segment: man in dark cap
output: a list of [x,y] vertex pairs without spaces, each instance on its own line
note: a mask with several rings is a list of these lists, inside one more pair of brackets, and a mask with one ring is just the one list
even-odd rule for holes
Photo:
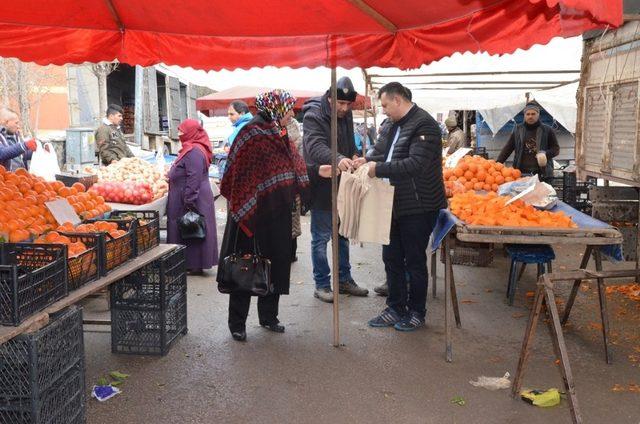
[[[327,257],[327,243],[331,240],[332,228],[331,180],[311,177],[311,222],[313,275],[316,287],[314,296],[324,302],[333,303],[333,294],[331,288],[329,263]],[[303,147],[305,160],[309,166],[331,165],[331,99],[329,89],[323,96],[310,99],[303,106]],[[357,95],[352,82],[347,76],[337,80],[338,154],[338,166],[341,172],[353,168],[353,162],[358,155],[354,139],[353,117],[351,109]],[[339,237],[339,271],[340,293],[356,296],[367,296],[368,290],[358,286],[350,275],[349,244],[347,238]]]
[[558,155],[560,148],[555,134],[552,128],[540,122],[540,105],[535,102],[529,102],[524,109],[524,123],[516,125],[507,143],[503,148],[498,157],[497,162],[504,163],[514,152],[513,167],[518,169],[524,174],[538,174],[542,177],[553,177],[553,163],[552,159]]

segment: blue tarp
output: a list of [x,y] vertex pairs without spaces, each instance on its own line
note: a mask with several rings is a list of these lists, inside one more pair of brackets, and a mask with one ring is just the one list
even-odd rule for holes
[[[579,211],[563,202],[558,201],[558,204],[549,211],[554,212],[561,211],[572,218],[579,228],[587,229],[602,228],[614,228],[606,223],[598,220]],[[447,209],[440,210],[436,225],[433,231],[433,241],[432,246],[433,252],[437,250],[448,233],[461,221]],[[612,261],[623,261],[621,245],[606,245],[600,247],[602,254]]]
[[[218,165],[212,164],[209,169],[209,178],[219,178]],[[173,163],[177,159],[177,155],[164,155],[165,163],[169,165]],[[143,159],[150,163],[155,164],[156,162],[155,155],[151,157],[145,158]],[[215,154],[216,158],[219,155]],[[226,153],[225,156],[226,158]]]

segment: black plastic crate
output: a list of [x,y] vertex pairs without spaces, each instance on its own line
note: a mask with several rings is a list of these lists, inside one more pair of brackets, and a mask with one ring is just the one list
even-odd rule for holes
[[[487,267],[493,262],[494,254],[493,244],[479,243],[463,242],[457,241],[454,246],[451,260],[453,265],[458,265],[482,267]],[[445,264],[444,247],[441,250],[441,262]]]
[[66,374],[59,379],[53,386],[36,397],[29,399],[4,402],[0,401],[0,424],[82,424],[86,423],[84,368],[82,363],[78,363]]
[[0,346],[0,423],[4,424],[3,417],[4,411],[13,410],[19,405],[22,410],[30,403],[32,413],[49,389],[55,389],[70,371],[84,367],[84,342],[82,330],[82,309],[75,306],[71,306],[63,311],[51,315],[51,322],[43,328],[33,333],[19,335]]
[[93,219],[84,221],[86,223],[93,223],[100,221],[112,222],[117,224],[119,230],[123,230],[128,233],[120,237],[116,238],[105,232],[101,248],[101,256],[100,260],[101,268],[100,272],[103,277],[115,268],[136,257],[136,239],[135,235],[137,226],[137,221],[133,220],[109,219]]
[[139,255],[159,245],[160,243],[160,219],[159,212],[154,210],[137,211],[133,210],[115,210],[117,211],[112,211],[109,217],[111,219],[136,219],[137,221],[136,237],[137,255]]
[[110,286],[111,300],[110,305],[117,308],[128,309],[133,308],[137,309],[160,310],[168,308],[170,301],[177,295],[186,295],[187,286],[186,263],[186,247],[178,246],[160,258],[133,272],[122,280]]
[[18,325],[26,318],[65,296],[68,292],[66,254],[66,246],[52,244],[10,243],[0,243],[0,324],[7,325]]
[[181,293],[170,299],[166,309],[151,310],[111,307],[111,329],[112,353],[150,355],[166,355],[172,345],[180,335],[187,333],[187,298],[186,293]]
[[104,241],[104,234],[100,233],[73,233],[61,232],[60,234],[66,236],[73,242],[80,242],[84,243],[88,250],[79,255],[67,259],[67,265],[68,287],[69,291],[75,290],[88,283],[97,280],[100,276],[100,271],[102,266],[101,261],[102,252],[101,251]]

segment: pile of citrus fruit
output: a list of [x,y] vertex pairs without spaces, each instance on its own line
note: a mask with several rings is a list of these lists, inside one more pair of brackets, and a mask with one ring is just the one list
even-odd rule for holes
[[494,192],[481,194],[470,191],[454,195],[450,200],[450,208],[451,212],[466,223],[474,225],[520,227],[540,227],[573,228],[577,227],[570,217],[562,212],[553,212],[538,210],[520,200],[515,201],[507,205],[506,202],[511,198],[507,196],[499,196]]
[[26,169],[20,168],[13,172],[9,172],[0,165],[0,236],[4,241],[17,242],[27,241],[55,228],[57,224],[53,216],[46,207],[44,203],[59,198],[66,198],[77,213],[84,219],[98,217],[111,209],[97,193],[88,193],[82,184],[77,183],[70,187],[65,187],[61,181],[47,182],[42,178],[31,175]]
[[116,222],[98,221],[94,223],[82,224],[75,226],[71,223],[67,222],[55,228],[55,230],[49,231],[35,239],[34,243],[45,244],[66,244],[69,257],[77,256],[88,250],[85,244],[80,241],[73,241],[64,233],[81,233],[85,234],[94,233],[108,233],[115,239],[123,236],[128,233],[123,230],[119,230]]
[[448,197],[468,191],[489,191],[497,192],[499,185],[508,182],[514,181],[521,177],[521,172],[517,169],[507,167],[493,160],[487,160],[480,156],[464,156],[454,168],[443,168],[443,176]]

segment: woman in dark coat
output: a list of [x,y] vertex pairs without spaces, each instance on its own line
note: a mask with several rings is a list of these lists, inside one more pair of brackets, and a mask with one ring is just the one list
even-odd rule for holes
[[[182,147],[168,174],[169,182],[169,187],[167,209],[167,241],[170,243],[186,245],[186,263],[188,271],[192,274],[201,274],[203,269],[208,269],[218,264],[217,245],[214,199],[208,175],[208,171],[212,156],[211,144],[207,134],[197,121],[193,119],[187,119],[180,124],[178,128]],[[188,211],[195,211],[204,217],[206,228],[206,237],[202,239],[195,239],[183,240],[180,236],[177,221]]]
[[[291,243],[292,229],[292,212],[297,194],[305,200],[309,182],[304,162],[288,138],[285,125],[293,116],[294,98],[284,91],[276,90],[257,96],[256,105],[259,112],[238,134],[229,154],[227,168],[221,183],[221,194],[228,200],[228,217],[220,255],[224,258],[234,253],[253,253],[255,240],[261,255],[271,260],[271,279],[275,292],[257,299],[259,323],[270,331],[281,333],[286,329],[278,321],[278,307],[280,295],[289,293],[292,249]],[[246,321],[252,296],[244,293],[230,293],[228,325],[234,339],[240,341],[246,340]],[[218,282],[222,274],[224,262],[218,268]]]

